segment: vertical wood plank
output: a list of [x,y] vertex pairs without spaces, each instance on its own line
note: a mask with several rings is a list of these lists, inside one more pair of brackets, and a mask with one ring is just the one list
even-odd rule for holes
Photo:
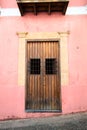
[[[27,43],[27,90],[25,91],[27,91],[26,95],[27,93],[27,97],[28,99],[26,100],[30,100],[30,92],[29,85],[30,87],[30,82],[29,69],[29,61],[30,57],[29,59],[30,55],[30,50],[29,45],[31,44]],[[29,103],[28,104],[29,106]]]
[[39,96],[38,101],[39,106],[39,110],[41,110],[41,84],[42,86],[41,81],[41,75],[42,71],[41,73],[42,69],[42,64],[41,53],[42,49],[41,51],[42,47],[41,49],[41,43],[42,42],[38,43],[38,49],[39,55],[38,53],[40,60],[40,76],[38,77],[39,79],[38,80],[39,84],[38,87],[38,91],[39,95],[37,96]]
[[57,87],[57,93],[56,97],[58,97],[57,100],[58,98],[57,103],[57,109],[61,110],[59,109],[61,109],[60,106],[61,108],[60,103],[61,103],[60,100],[60,92],[61,94],[60,87],[60,73],[59,69],[60,71],[59,66],[59,44],[56,44],[57,48],[56,46],[56,50],[57,54],[56,52],[57,56],[57,77],[56,75],[57,81],[56,83]]
[[[34,74],[31,75],[32,77],[33,82],[32,80],[33,83],[32,88],[32,108],[34,111],[35,105],[35,75]],[[36,43],[32,42],[32,58],[34,58],[34,44]]]
[[43,103],[44,96],[43,83],[43,43],[41,41],[41,87],[40,85],[41,91],[41,110],[45,109],[44,108],[44,104]]
[[[54,92],[55,84],[54,75],[52,75],[52,80],[51,78],[52,82],[52,96],[51,94],[52,102],[52,110],[55,109],[54,106],[55,105],[54,102]],[[54,58],[54,51],[53,46],[54,48],[53,43],[52,41],[51,43],[51,47],[52,53],[51,57]]]
[[[51,111],[52,105],[52,75],[51,74],[47,75],[49,76],[49,108]],[[51,59],[51,54],[53,50],[51,47],[52,42],[47,43],[49,44],[49,54],[48,58]],[[52,50],[51,51],[51,49],[52,49]]]

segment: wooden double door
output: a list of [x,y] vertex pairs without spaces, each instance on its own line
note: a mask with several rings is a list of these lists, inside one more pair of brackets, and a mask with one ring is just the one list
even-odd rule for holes
[[37,41],[32,42],[27,42],[27,70],[26,93],[26,110],[31,111],[43,111],[41,112],[48,111],[60,111],[61,109],[60,91],[60,78],[59,61],[59,45],[58,41]]

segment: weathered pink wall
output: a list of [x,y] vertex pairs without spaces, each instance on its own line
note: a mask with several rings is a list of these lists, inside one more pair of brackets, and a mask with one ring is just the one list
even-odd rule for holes
[[[61,86],[62,102],[62,114],[83,111],[87,111],[87,62],[87,58],[86,54],[87,50],[87,17],[86,15],[74,16],[64,16],[57,13],[52,13],[54,14],[49,15],[45,13],[41,13],[36,16],[32,14],[28,14],[22,17],[0,17],[0,119],[15,118],[24,118],[29,117],[50,116],[55,114],[53,113],[33,113],[26,113],[25,110],[25,86],[18,86],[18,82],[17,84],[18,78],[18,45],[19,45],[18,41],[18,37],[15,32],[25,32],[23,31],[32,32],[51,32],[66,31],[70,31],[70,34],[68,38],[68,46],[69,66],[69,84],[66,86]],[[15,0],[10,1],[1,0],[1,6],[4,8],[17,8],[17,5]],[[71,0],[69,5],[72,6],[77,6],[86,4],[86,0]]]

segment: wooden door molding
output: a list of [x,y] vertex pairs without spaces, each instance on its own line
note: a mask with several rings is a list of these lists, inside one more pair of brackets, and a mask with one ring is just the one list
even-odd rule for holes
[[41,40],[45,41],[58,40],[60,47],[60,66],[61,82],[61,86],[65,86],[68,85],[69,78],[68,67],[68,38],[69,32],[57,32],[47,33],[49,32],[41,33],[35,33],[21,32],[17,32],[17,34],[19,38],[19,43],[18,58],[18,85],[21,86],[25,86],[26,84],[26,45],[27,41],[31,41],[29,40],[33,41],[38,40],[40,41]]

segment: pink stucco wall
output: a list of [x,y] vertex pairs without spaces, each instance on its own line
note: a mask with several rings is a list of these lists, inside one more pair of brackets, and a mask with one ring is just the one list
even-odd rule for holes
[[[0,61],[1,59],[0,66],[0,119],[9,118],[13,118],[37,116],[46,116],[51,114],[39,114],[25,114],[24,103],[25,87],[23,86],[18,86],[17,82],[18,70],[18,37],[15,32],[25,31],[32,32],[52,32],[65,31],[69,30],[70,34],[68,40],[68,44],[69,64],[69,82],[68,86],[61,86],[62,90],[62,109],[63,113],[68,113],[87,110],[87,93],[86,95],[87,89],[87,69],[86,71],[87,61],[86,53],[87,47],[87,43],[86,45],[87,40],[86,38],[87,30],[85,29],[87,25],[87,16],[64,16],[56,14],[54,14],[50,16],[46,14],[40,14],[37,16],[31,15],[27,15],[24,17],[4,17],[0,19]],[[45,20],[44,22],[44,18],[45,16]]]
[[[83,111],[87,111],[87,62],[87,58],[86,54],[87,50],[87,21],[87,17],[86,15],[74,16],[65,16],[55,13],[54,12],[51,16],[45,13],[42,13],[36,16],[32,14],[28,14],[23,17],[1,17],[0,20],[0,119],[15,118],[19,118],[49,116],[54,115],[54,113],[26,113],[25,110],[25,86],[18,86],[18,45],[19,45],[18,41],[18,37],[15,32],[25,32],[23,31],[32,32],[51,32],[66,31],[70,31],[70,34],[68,38],[68,47],[67,52],[68,50],[69,66],[69,84],[66,86],[61,86],[62,104],[62,114],[76,112]],[[6,5],[4,0],[3,1],[4,5]],[[12,1],[13,6],[15,2]],[[83,3],[85,3],[85,0],[83,0]],[[74,4],[72,0],[72,4]],[[79,3],[80,0],[78,0]]]

